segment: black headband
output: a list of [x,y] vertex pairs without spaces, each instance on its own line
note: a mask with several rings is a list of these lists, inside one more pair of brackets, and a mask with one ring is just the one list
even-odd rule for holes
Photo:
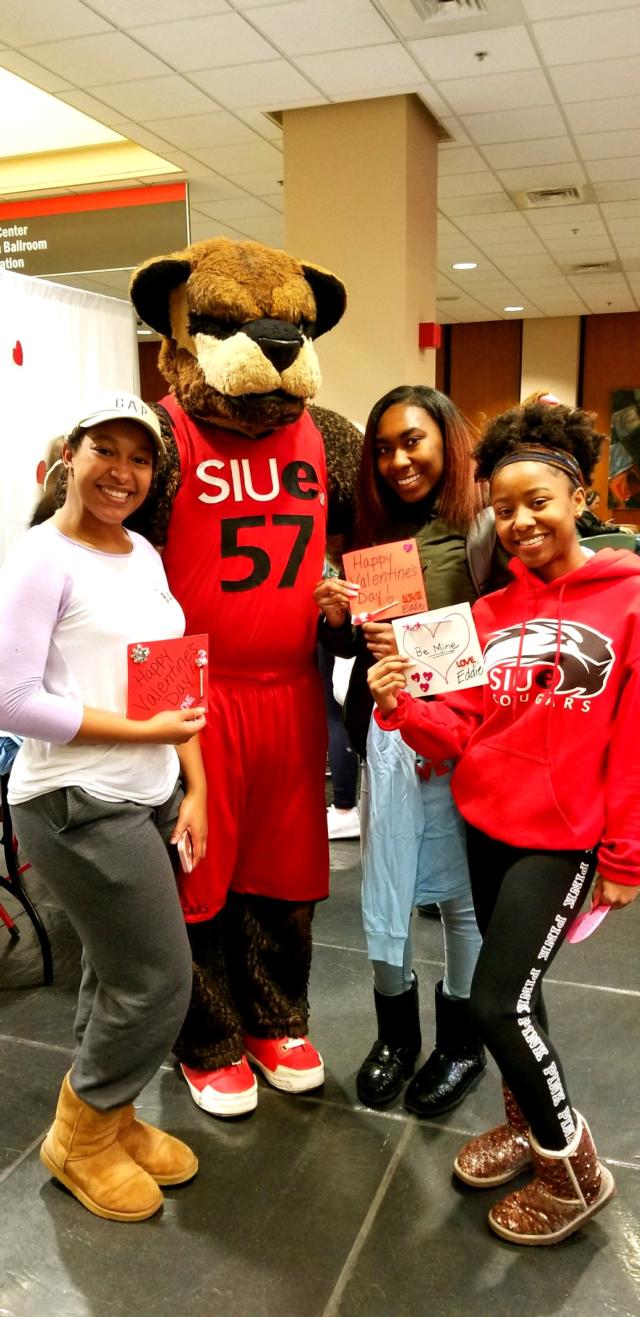
[[491,474],[491,480],[499,470],[510,464],[525,461],[538,461],[561,470],[567,475],[576,487],[584,487],[584,481],[582,472],[576,459],[570,454],[564,451],[546,448],[540,445],[532,445],[519,448],[507,454],[497,462]]

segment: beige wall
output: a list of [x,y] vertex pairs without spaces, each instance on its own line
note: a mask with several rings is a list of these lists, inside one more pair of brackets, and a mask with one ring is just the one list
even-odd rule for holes
[[576,402],[579,364],[580,334],[580,318],[576,316],[539,319],[527,319],[523,321],[521,380],[521,400],[536,390],[543,388],[556,395],[561,402],[573,406]]
[[403,383],[434,383],[436,354],[418,350],[418,322],[435,320],[436,225],[436,161],[437,139],[435,122],[417,98],[403,96],[284,112],[285,200],[286,248],[298,257],[310,259],[334,271],[347,285],[349,302],[343,322],[317,344],[324,381],[317,401],[363,422],[374,401],[391,387]]

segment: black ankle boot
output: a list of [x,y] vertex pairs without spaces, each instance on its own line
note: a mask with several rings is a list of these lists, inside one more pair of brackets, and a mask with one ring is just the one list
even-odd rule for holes
[[374,995],[378,1027],[378,1037],[359,1070],[356,1081],[356,1086],[359,1099],[368,1106],[377,1107],[390,1101],[399,1094],[405,1081],[413,1075],[421,1044],[417,979],[412,985],[408,991],[396,996],[385,996],[374,990]]
[[440,981],[435,990],[436,1030],[435,1049],[410,1083],[405,1094],[405,1106],[408,1111],[420,1117],[434,1117],[456,1106],[479,1080],[486,1067],[486,1059],[484,1049],[469,1017],[468,1000],[445,997]]

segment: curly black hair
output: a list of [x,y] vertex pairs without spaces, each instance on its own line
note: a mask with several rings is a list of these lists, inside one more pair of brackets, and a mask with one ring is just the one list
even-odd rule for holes
[[580,468],[586,485],[590,485],[605,436],[595,430],[595,416],[583,410],[559,404],[537,402],[508,410],[487,423],[473,453],[476,464],[476,480],[489,480],[497,463],[506,455],[533,444],[567,452],[574,457]]

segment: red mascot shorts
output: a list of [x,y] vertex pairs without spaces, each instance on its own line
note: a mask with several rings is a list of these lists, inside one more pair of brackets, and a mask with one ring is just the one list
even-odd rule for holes
[[312,668],[299,675],[277,680],[219,676],[210,671],[208,724],[200,737],[208,786],[208,853],[192,874],[179,874],[180,901],[187,923],[211,919],[225,903],[228,890],[297,902],[317,901],[328,896],[329,861],[324,782],[327,742],[326,716],[319,673]]

